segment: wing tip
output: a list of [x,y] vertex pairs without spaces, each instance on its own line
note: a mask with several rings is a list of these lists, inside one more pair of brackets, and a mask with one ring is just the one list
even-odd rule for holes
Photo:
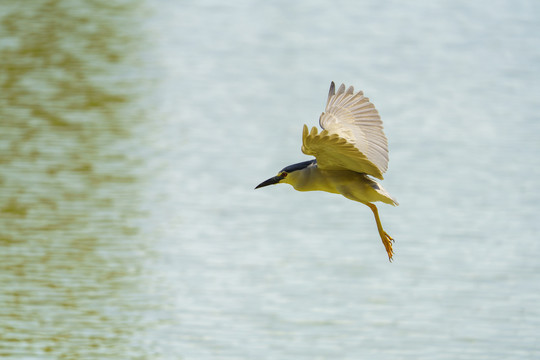
[[335,97],[335,85],[334,81],[332,81],[330,87],[327,100],[327,106],[334,95]]

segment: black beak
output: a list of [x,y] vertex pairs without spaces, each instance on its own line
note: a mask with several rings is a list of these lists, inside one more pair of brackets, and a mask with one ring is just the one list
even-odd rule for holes
[[283,178],[284,177],[276,176],[275,176],[261,183],[254,188],[256,189],[270,185],[276,184],[280,182]]

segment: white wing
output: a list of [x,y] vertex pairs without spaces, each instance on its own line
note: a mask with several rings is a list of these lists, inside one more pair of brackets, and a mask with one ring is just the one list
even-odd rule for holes
[[322,169],[346,169],[365,173],[381,179],[388,166],[388,152],[387,141],[378,112],[368,98],[364,96],[362,90],[355,94],[352,86],[346,90],[343,83],[335,94],[335,85],[332,81],[325,111],[321,114],[319,122],[323,130],[319,134],[314,126],[310,133],[304,125],[302,150],[305,154],[314,155],[317,159],[317,164]]

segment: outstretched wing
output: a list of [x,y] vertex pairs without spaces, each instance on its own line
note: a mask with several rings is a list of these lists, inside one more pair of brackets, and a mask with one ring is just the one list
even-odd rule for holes
[[321,114],[319,122],[323,130],[319,134],[314,126],[309,133],[307,126],[304,125],[302,150],[305,154],[316,156],[318,166],[322,169],[342,170],[346,169],[365,173],[381,179],[388,166],[388,155],[387,140],[384,134],[381,119],[373,104],[365,97],[361,91],[355,94],[352,86],[345,90],[345,85],[342,84],[336,94],[334,82],[332,82],[325,111]]
[[382,171],[374,164],[350,142],[334,133],[329,133],[326,129],[318,133],[317,127],[313,127],[309,133],[307,125],[304,125],[303,132],[303,139],[302,152],[306,154],[315,156],[317,160],[317,166],[322,169],[331,170],[350,170],[371,175],[379,179],[383,179]]

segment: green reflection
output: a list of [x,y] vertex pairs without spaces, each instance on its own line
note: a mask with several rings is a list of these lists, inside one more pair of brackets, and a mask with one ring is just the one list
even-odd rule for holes
[[140,115],[142,106],[140,94],[147,83],[143,65],[138,59],[143,51],[144,33],[139,31],[143,4],[138,1],[65,1],[3,2],[0,6],[0,163],[2,169],[0,176],[0,312],[0,357],[13,358],[47,356],[55,358],[116,358],[125,353],[133,333],[138,330],[133,319],[137,313],[128,299],[140,286],[137,276],[141,271],[136,259],[145,255],[142,242],[138,240],[137,210],[139,177],[134,170],[143,161],[130,153],[137,145],[130,133],[144,120]]

